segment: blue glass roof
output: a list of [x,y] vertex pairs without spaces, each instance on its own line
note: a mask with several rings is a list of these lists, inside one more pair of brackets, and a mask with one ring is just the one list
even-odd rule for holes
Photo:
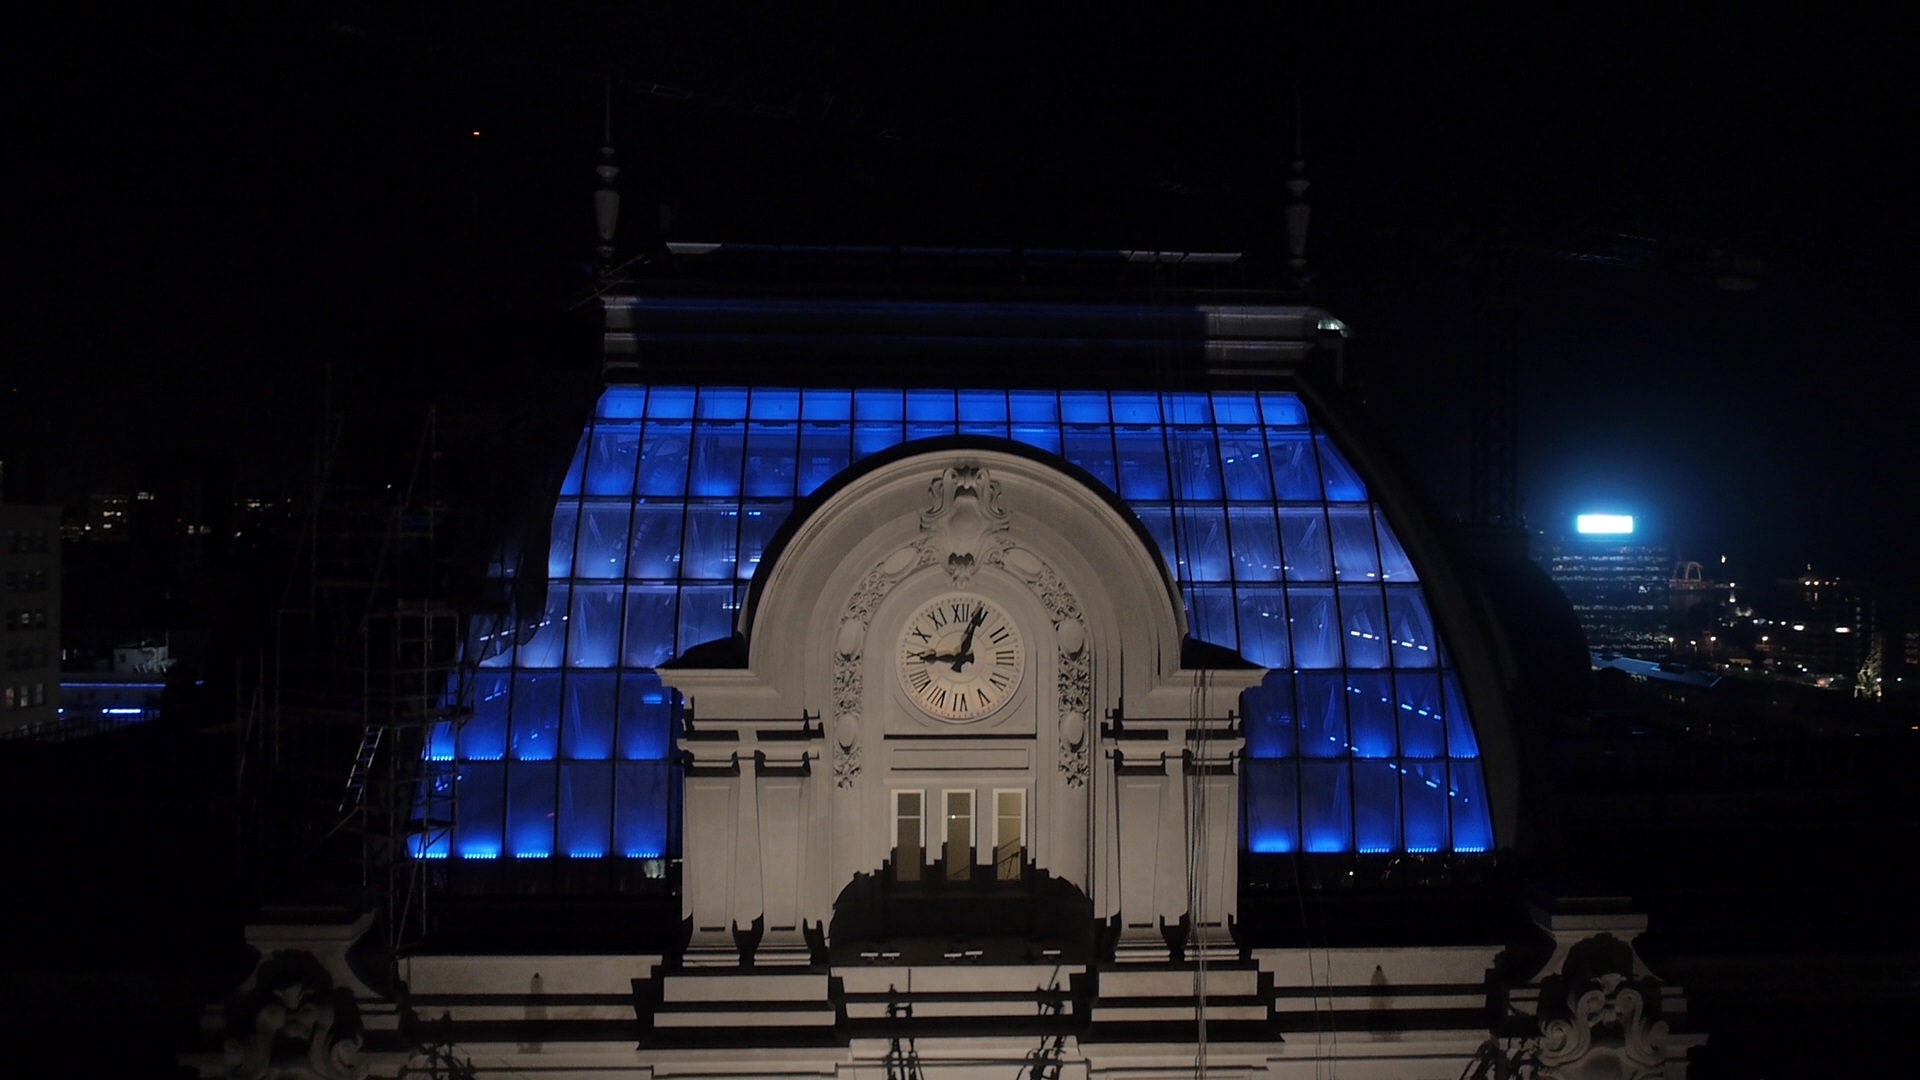
[[669,762],[678,704],[652,670],[695,644],[728,636],[769,541],[799,502],[856,461],[913,440],[964,434],[1002,437],[1063,457],[1117,493],[1152,535],[1184,597],[1192,636],[1231,648],[1273,672],[1246,698],[1246,843],[1253,852],[1479,852],[1494,846],[1485,783],[1471,717],[1414,567],[1360,474],[1291,392],[620,387],[605,390],[566,475],[553,519],[546,606],[479,635],[472,718],[431,734],[424,802],[458,793],[455,829],[415,845],[425,858],[661,858],[673,847],[675,782]]

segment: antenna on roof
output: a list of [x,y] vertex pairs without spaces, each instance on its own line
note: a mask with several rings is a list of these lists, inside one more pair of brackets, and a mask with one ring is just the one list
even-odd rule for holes
[[615,251],[614,238],[619,214],[620,194],[614,182],[620,171],[613,163],[615,152],[612,142],[611,123],[611,92],[612,76],[606,76],[603,119],[603,145],[601,149],[601,162],[595,169],[601,183],[593,195],[599,241],[597,249],[599,278],[603,284],[611,280],[615,266],[614,259]]

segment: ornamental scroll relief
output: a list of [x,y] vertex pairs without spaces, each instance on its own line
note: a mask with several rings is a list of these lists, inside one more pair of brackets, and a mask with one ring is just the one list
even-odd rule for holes
[[1086,782],[1088,718],[1091,707],[1091,674],[1084,622],[1076,599],[1049,564],[1008,538],[1012,517],[1000,504],[1001,486],[984,466],[963,462],[947,468],[929,482],[930,506],[920,514],[920,534],[913,543],[884,556],[863,577],[840,616],[833,652],[834,773],[837,786],[850,789],[861,771],[860,741],[864,690],[861,662],[873,612],[897,583],[921,568],[939,565],[956,588],[968,588],[979,566],[998,566],[1031,587],[1053,618],[1057,651],[1058,714],[1061,725],[1061,758],[1058,766],[1072,787]]

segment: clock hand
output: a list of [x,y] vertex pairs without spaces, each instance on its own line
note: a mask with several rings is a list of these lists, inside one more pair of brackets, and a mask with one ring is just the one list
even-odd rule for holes
[[970,662],[973,658],[970,651],[973,638],[977,629],[983,622],[986,615],[986,609],[982,606],[977,608],[969,622],[954,658],[954,672],[960,672],[962,659]]

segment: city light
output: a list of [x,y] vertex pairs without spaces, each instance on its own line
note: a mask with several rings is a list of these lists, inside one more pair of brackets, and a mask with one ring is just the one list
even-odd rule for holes
[[1575,519],[1576,531],[1581,534],[1592,535],[1620,535],[1631,534],[1634,529],[1633,518],[1629,515],[1603,514],[1580,514]]

